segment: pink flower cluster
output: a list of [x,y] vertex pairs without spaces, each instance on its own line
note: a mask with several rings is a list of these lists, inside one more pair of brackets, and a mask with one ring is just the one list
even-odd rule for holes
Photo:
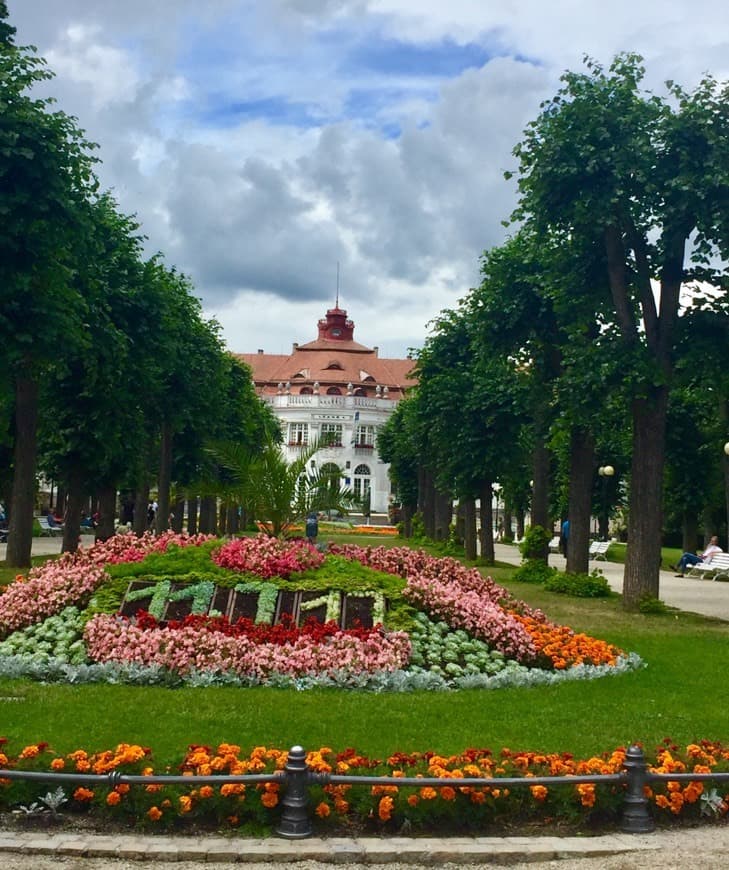
[[509,610],[542,622],[546,619],[543,614],[514,599],[508,591],[488,578],[484,578],[478,570],[467,568],[457,561],[449,558],[435,558],[422,551],[412,551],[405,548],[361,548],[354,545],[329,548],[375,569],[398,575],[408,580],[402,595],[414,605],[455,628],[462,628],[505,655],[525,664],[533,663],[537,657],[537,651],[531,635],[525,627]]
[[222,567],[242,572],[249,572],[266,579],[276,576],[286,579],[293,573],[319,567],[324,559],[324,555],[306,541],[302,539],[287,541],[261,534],[255,537],[235,539],[225,544],[212,555],[213,561]]
[[125,618],[100,614],[87,623],[84,636],[89,656],[96,661],[134,662],[146,665],[158,664],[181,674],[196,670],[229,672],[264,680],[274,673],[295,676],[325,674],[343,670],[356,674],[385,670],[394,670],[407,666],[412,646],[405,632],[374,634],[364,640],[341,632],[319,643],[305,636],[290,644],[256,643],[246,637],[232,637],[220,632],[184,628],[173,630],[163,627],[143,630]]
[[40,621],[59,612],[69,605],[83,606],[96,588],[108,578],[103,566],[112,563],[141,561],[150,552],[167,550],[170,545],[184,546],[199,545],[212,537],[203,535],[191,536],[169,532],[156,536],[148,533],[139,538],[132,534],[116,535],[106,541],[96,543],[75,553],[64,553],[60,558],[31,569],[26,578],[20,576],[0,594],[0,636]]
[[58,613],[67,606],[78,605],[88,599],[93,592],[108,576],[102,566],[71,558],[64,557],[32,569],[29,573],[27,579],[20,576],[0,594],[0,636],[43,620]]
[[201,534],[197,535],[189,535],[185,533],[179,533],[168,530],[157,536],[147,531],[140,538],[132,533],[116,535],[105,541],[96,543],[86,550],[78,552],[95,564],[112,564],[142,561],[150,552],[166,552],[169,547],[174,545],[179,547],[198,546],[207,541],[211,540],[214,536]]

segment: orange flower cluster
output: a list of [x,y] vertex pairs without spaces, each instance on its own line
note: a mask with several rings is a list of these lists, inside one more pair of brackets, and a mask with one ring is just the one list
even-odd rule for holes
[[396,537],[398,533],[397,529],[393,527],[381,526],[355,526],[347,530],[347,534],[358,534],[382,537]]
[[561,626],[546,622],[541,622],[531,617],[522,616],[512,612],[512,616],[522,623],[531,636],[538,654],[549,660],[555,669],[562,670],[581,664],[614,666],[621,651],[613,645],[581,633],[576,633],[567,626]]

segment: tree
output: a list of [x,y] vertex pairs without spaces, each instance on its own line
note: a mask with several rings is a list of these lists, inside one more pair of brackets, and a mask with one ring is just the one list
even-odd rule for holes
[[691,94],[669,81],[667,99],[643,93],[639,88],[645,72],[638,55],[618,55],[608,70],[588,59],[586,73],[565,73],[562,88],[529,126],[515,152],[520,162],[520,203],[514,218],[535,220],[535,225],[594,238],[604,246],[606,275],[612,298],[611,320],[620,337],[633,423],[633,440],[627,552],[623,600],[625,608],[636,609],[644,596],[658,596],[662,522],[661,505],[666,423],[680,290],[687,278],[715,279],[712,254],[729,259],[729,167],[725,158],[729,145],[729,87],[706,76]]
[[285,536],[294,524],[303,520],[312,512],[331,510],[343,511],[357,506],[358,500],[351,491],[340,487],[340,473],[335,476],[325,471],[312,472],[309,463],[321,446],[317,441],[304,450],[289,464],[279,444],[269,440],[260,452],[252,453],[249,448],[233,443],[210,445],[209,450],[212,456],[232,473],[233,482],[228,490],[250,511],[253,518],[268,524],[270,533],[276,537]]
[[50,110],[51,100],[33,100],[28,93],[33,85],[51,76],[31,49],[16,48],[12,41],[13,29],[6,24],[7,10],[4,2],[0,8],[0,203],[3,219],[0,231],[0,285],[3,289],[3,303],[0,307],[0,362],[10,376],[15,406],[14,467],[7,563],[14,567],[30,566],[36,467],[39,384],[61,344],[83,344],[87,303],[70,282],[73,250],[84,231],[84,203],[95,188],[90,148],[73,119],[61,112]]

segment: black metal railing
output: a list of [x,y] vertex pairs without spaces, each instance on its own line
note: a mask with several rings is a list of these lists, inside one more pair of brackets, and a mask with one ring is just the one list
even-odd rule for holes
[[590,784],[599,785],[617,785],[625,787],[620,828],[621,832],[635,834],[652,832],[656,827],[645,791],[647,786],[656,782],[694,782],[709,781],[729,783],[729,773],[717,772],[655,773],[650,770],[641,747],[632,744],[627,751],[623,769],[620,773],[557,776],[501,777],[470,777],[463,779],[437,777],[347,776],[312,770],[306,763],[306,752],[300,745],[290,748],[285,767],[272,773],[232,775],[128,775],[113,771],[107,774],[24,771],[0,768],[0,778],[81,785],[106,785],[112,789],[122,784],[135,785],[206,785],[278,783],[282,786],[281,816],[275,833],[290,840],[312,836],[313,828],[309,797],[310,786],[339,785],[417,787],[489,787],[509,788]]

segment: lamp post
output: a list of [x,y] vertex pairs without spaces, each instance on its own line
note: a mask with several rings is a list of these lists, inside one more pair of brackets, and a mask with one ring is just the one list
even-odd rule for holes
[[729,541],[729,440],[724,445],[723,450],[725,455],[724,464],[725,495],[727,527],[727,538]]
[[497,481],[492,487],[495,499],[495,508],[494,525],[495,539],[500,541],[499,530],[499,500],[502,487]]
[[599,521],[599,528],[600,536],[603,540],[607,540],[608,536],[609,521],[608,502],[608,479],[614,475],[615,471],[613,466],[609,465],[605,465],[598,468],[598,473],[602,480],[602,512]]

